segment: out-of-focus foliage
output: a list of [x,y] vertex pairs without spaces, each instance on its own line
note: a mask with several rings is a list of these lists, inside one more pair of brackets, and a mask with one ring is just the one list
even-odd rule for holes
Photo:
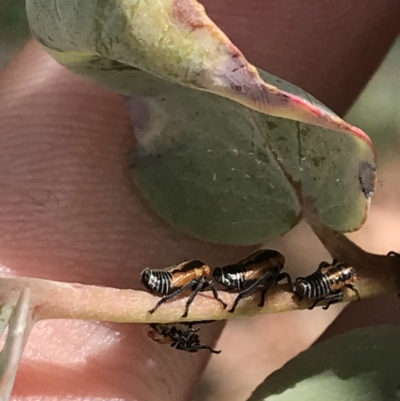
[[385,162],[380,152],[392,150],[398,151],[400,144],[400,39],[398,39],[383,63],[350,111],[347,116],[347,120],[360,127],[368,133],[377,148],[379,160]]
[[372,401],[391,401],[397,399],[400,380],[397,368],[400,355],[400,329],[396,326],[379,326],[377,327],[359,329],[336,337],[312,347],[287,363],[283,368],[270,375],[255,391],[248,401],[283,401],[302,400],[351,401],[355,400]]
[[25,4],[25,0],[3,0],[0,4],[0,20],[1,24],[0,35],[10,35],[14,37],[23,36],[27,36],[29,31],[26,15]]
[[29,30],[26,16],[25,5],[25,0],[2,0],[0,3],[0,68],[2,68],[9,60],[15,52],[21,48],[29,37]]

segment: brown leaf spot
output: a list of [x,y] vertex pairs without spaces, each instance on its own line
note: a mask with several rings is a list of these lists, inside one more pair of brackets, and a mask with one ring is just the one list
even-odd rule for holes
[[361,188],[366,198],[369,198],[373,196],[376,179],[376,169],[367,162],[363,162],[360,167],[359,174],[359,180]]

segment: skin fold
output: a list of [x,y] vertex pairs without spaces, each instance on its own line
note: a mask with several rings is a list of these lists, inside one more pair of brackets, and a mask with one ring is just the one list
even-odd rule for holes
[[[211,265],[222,265],[243,258],[255,248],[213,245],[198,241],[172,229],[149,209],[129,178],[127,150],[134,146],[131,121],[119,96],[75,76],[53,61],[34,40],[0,73],[0,248],[3,273],[126,288],[140,288],[140,272],[146,267],[163,267],[188,259],[204,260]],[[209,14],[230,37],[252,63],[302,87],[341,115],[347,110],[381,62],[399,31],[400,2],[396,0],[368,0],[361,3],[342,0],[297,1],[255,0],[207,0],[204,4]],[[17,378],[14,395],[32,400],[71,399],[189,400],[209,357],[208,352],[200,352],[194,356],[163,347],[148,340],[142,325],[122,325],[72,321],[46,321],[36,325],[28,344]],[[349,306],[322,338],[359,326],[394,321],[399,300],[390,297]],[[213,345],[222,329],[222,323],[202,328],[202,341]]]

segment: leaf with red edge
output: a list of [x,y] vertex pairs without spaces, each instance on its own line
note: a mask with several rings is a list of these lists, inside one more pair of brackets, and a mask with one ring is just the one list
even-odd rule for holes
[[285,233],[304,216],[339,231],[357,230],[365,220],[375,181],[376,162],[373,146],[368,136],[361,130],[348,124],[303,90],[252,66],[219,28],[209,18],[200,4],[193,0],[88,1],[54,0],[27,0],[27,8],[32,32],[54,58],[73,71],[91,78],[125,95],[134,121],[138,145],[132,155],[132,174],[138,186],[153,208],[173,225],[197,237],[210,241],[241,244],[253,244]]

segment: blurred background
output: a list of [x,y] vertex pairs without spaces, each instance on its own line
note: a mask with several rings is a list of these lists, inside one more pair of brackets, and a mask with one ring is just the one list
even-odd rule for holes
[[2,69],[15,53],[21,49],[29,38],[29,31],[25,11],[25,2],[22,0],[0,0],[0,69]]
[[[228,400],[235,401],[246,399],[255,387],[269,374],[297,354],[311,345],[335,318],[343,306],[339,305],[325,311],[320,308],[312,311],[301,311],[256,317],[251,319],[230,321],[215,348],[224,350],[221,354],[212,357],[200,383],[195,397],[196,401]],[[367,224],[359,231],[349,236],[363,248],[376,253],[386,253],[391,250],[400,251],[400,182],[399,178],[400,164],[399,152],[400,144],[400,40],[398,40],[379,69],[347,116],[347,120],[365,130],[372,138],[377,148],[379,163],[378,183]],[[302,224],[279,240],[267,242],[266,247],[280,250],[286,257],[288,271],[295,276],[312,273],[321,260],[330,260],[329,256],[308,227]],[[23,0],[0,0],[0,70],[4,67],[14,54],[20,50],[29,38],[29,31],[26,19]]]

